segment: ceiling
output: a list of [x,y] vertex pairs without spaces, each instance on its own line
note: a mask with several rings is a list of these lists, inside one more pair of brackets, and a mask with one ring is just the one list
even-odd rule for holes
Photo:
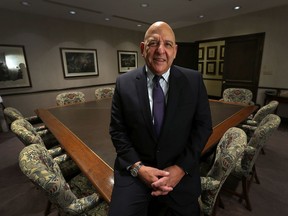
[[[0,0],[0,8],[9,9],[11,12],[16,11],[27,13],[39,14],[51,17],[91,23],[139,31],[145,31],[150,24],[158,20],[167,21],[174,29],[196,24],[206,22],[227,18],[238,15],[253,12],[284,5],[288,5],[288,0],[21,0]],[[234,6],[241,6],[240,10],[234,10]],[[69,13],[70,10],[76,11],[75,16]],[[141,4],[147,4],[147,7],[141,7]],[[27,2],[26,7],[22,2]],[[201,14],[205,17],[200,18]]]

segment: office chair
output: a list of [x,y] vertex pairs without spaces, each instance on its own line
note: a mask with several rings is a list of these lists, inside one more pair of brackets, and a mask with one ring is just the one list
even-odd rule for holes
[[278,127],[281,121],[280,117],[274,114],[269,114],[263,119],[255,131],[253,135],[249,141],[246,148],[245,148],[243,156],[238,160],[235,167],[232,171],[228,179],[228,182],[236,182],[242,182],[242,188],[241,192],[237,192],[235,188],[231,189],[232,184],[227,184],[227,187],[224,187],[224,190],[234,195],[239,196],[240,200],[244,199],[246,203],[246,208],[251,211],[252,209],[248,193],[253,180],[254,178],[259,185],[260,183],[256,170],[256,166],[255,164],[258,157],[259,153],[264,146],[267,141]]
[[220,198],[219,193],[226,179],[234,167],[239,158],[242,156],[247,143],[247,138],[245,132],[241,129],[233,127],[228,129],[220,140],[216,150],[215,160],[211,168],[206,176],[201,177],[201,185],[202,191],[201,195],[199,199],[199,203],[202,211],[205,215],[216,215],[216,208],[220,202]]
[[96,100],[98,100],[106,98],[112,98],[114,93],[114,90],[116,90],[112,87],[100,87],[102,88],[98,88],[95,90],[95,94]]
[[83,92],[79,92],[79,91],[77,92],[67,92],[61,93],[56,96],[56,102],[57,106],[62,106],[70,104],[79,103],[85,102],[85,94]]
[[221,100],[225,102],[232,102],[246,104],[250,105],[254,105],[254,103],[252,100],[253,96],[252,92],[248,89],[242,88],[228,88],[223,91],[223,98],[219,100]]
[[88,180],[81,173],[68,182],[65,179],[62,174],[61,170],[56,162],[52,158],[45,147],[39,144],[31,144],[22,150],[19,155],[19,165],[23,173],[36,185],[45,192],[50,202],[45,211],[45,215],[48,215],[52,203],[57,207],[59,215],[83,215],[106,216],[108,211],[108,204],[101,199],[99,195]]

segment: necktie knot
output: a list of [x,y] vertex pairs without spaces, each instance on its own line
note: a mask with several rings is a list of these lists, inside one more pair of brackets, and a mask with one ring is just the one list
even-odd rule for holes
[[159,76],[156,75],[153,77],[153,81],[156,86],[159,87],[160,83],[159,85],[159,82],[162,77],[163,76]]

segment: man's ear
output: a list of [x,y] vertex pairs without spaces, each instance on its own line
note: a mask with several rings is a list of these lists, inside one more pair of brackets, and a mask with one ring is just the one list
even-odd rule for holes
[[176,43],[175,45],[175,55],[174,60],[176,57],[178,49],[178,45]]
[[141,42],[140,45],[141,54],[143,57],[144,47],[144,42]]

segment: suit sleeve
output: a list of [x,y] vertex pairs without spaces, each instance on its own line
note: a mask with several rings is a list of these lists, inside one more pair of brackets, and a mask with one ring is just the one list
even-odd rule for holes
[[124,116],[128,113],[124,114],[123,102],[121,99],[120,92],[119,92],[121,88],[120,82],[121,83],[119,79],[117,79],[116,84],[116,86],[112,102],[111,115],[110,128],[109,130],[113,144],[116,150],[117,156],[115,167],[121,170],[123,170],[140,160],[139,156],[132,145],[131,141],[128,134],[128,130],[126,124]]

